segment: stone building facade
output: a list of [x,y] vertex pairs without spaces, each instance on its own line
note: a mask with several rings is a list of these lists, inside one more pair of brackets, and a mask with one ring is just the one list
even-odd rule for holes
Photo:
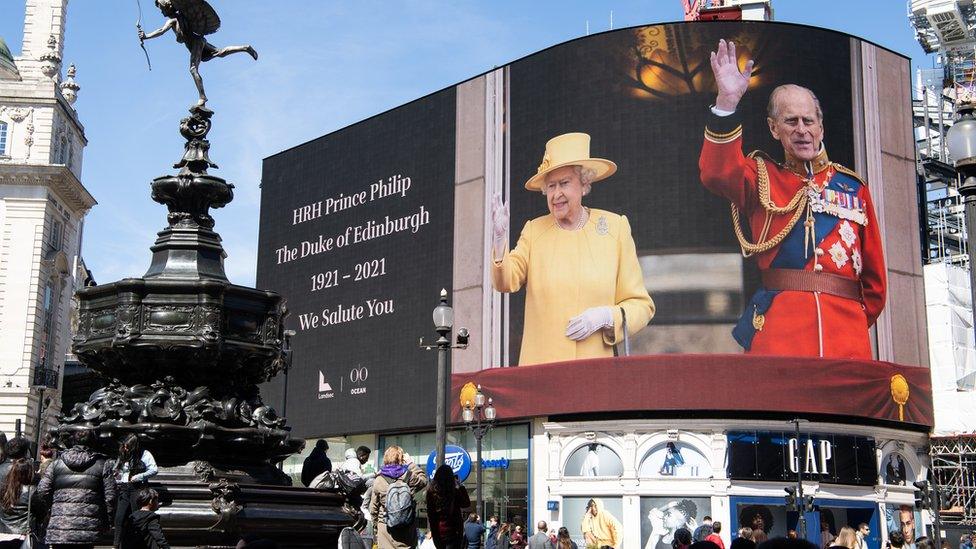
[[37,440],[38,422],[50,423],[60,410],[60,383],[71,338],[71,300],[74,290],[91,276],[80,259],[84,217],[96,202],[80,181],[83,151],[88,141],[73,105],[80,87],[74,82],[75,66],[61,70],[68,0],[26,0],[22,52],[15,57],[0,37],[0,430],[12,436],[18,419],[26,436]]

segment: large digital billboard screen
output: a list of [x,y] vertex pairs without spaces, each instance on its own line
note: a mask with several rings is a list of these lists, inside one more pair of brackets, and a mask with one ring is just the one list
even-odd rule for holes
[[[326,429],[332,433],[359,432],[416,425],[419,417],[433,417],[434,400],[416,397],[427,393],[436,381],[435,356],[418,348],[418,337],[432,335],[431,312],[442,288],[451,292],[454,194],[455,93],[451,88],[264,160],[257,284],[284,294],[290,312],[286,326],[297,333],[292,339],[293,369],[269,384],[266,397],[283,411],[297,436],[314,436]],[[287,382],[287,402],[282,392]]]
[[[868,285],[884,287],[884,272],[895,278],[911,271],[913,228],[904,215],[871,217],[867,188],[851,170],[871,166],[888,136],[874,135],[881,145],[864,136],[887,126],[877,106],[865,103],[871,70],[907,71],[907,60],[843,34],[813,27],[753,22],[714,22],[653,25],[618,30],[566,42],[264,160],[257,286],[284,294],[290,310],[288,328],[295,330],[293,368],[265,390],[301,437],[431,428],[434,422],[435,356],[418,348],[418,338],[433,336],[430,315],[442,287],[448,290],[459,326],[471,327],[471,348],[452,353],[454,373],[609,356],[624,351],[619,335],[623,314],[639,331],[627,340],[631,355],[743,353],[743,329],[770,354],[797,356],[818,356],[840,359],[881,357],[884,339],[889,358],[924,351],[916,335],[894,338],[902,327],[890,321],[876,335],[868,331],[885,297],[867,304]],[[802,123],[818,127],[824,146],[812,179],[786,160],[786,147],[812,147],[811,141],[784,141],[769,118],[772,92],[787,83],[815,93],[820,115]],[[732,199],[703,184],[704,170],[722,170],[720,148],[764,152],[767,175],[759,175],[758,161],[751,160],[747,191],[757,200],[741,204],[739,225],[747,244],[787,236],[770,249],[746,253],[733,228]],[[564,148],[546,149],[552,138],[586,134],[586,167],[598,178],[578,199],[586,213],[574,229],[553,222],[567,205],[553,193],[539,193],[550,174],[576,165],[566,151],[584,142],[571,136]],[[718,88],[711,56],[722,40],[735,42],[737,71],[754,61],[733,116],[716,106]],[[915,192],[911,160],[884,163],[885,181],[871,182],[871,194],[910,209]],[[763,281],[771,267],[837,275],[829,289],[806,290],[814,280]],[[919,295],[902,281],[886,302],[917,320]],[[857,354],[837,345],[848,339],[860,341]],[[762,228],[762,212],[776,210],[770,227]],[[723,129],[717,119],[727,115],[740,125]],[[775,293],[803,296],[802,308]],[[885,271],[882,255],[902,265]],[[498,215],[497,202],[506,203],[508,215]],[[793,229],[778,235],[789,217]],[[886,218],[888,235],[876,235]],[[785,99],[775,108],[794,108]],[[641,307],[626,309],[633,298]]]

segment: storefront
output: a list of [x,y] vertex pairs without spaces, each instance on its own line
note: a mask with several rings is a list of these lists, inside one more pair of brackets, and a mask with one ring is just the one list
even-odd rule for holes
[[[477,495],[475,467],[482,466],[485,512],[485,516],[497,515],[500,519],[518,523],[526,523],[529,514],[528,482],[531,472],[529,453],[529,424],[524,424],[495,426],[482,441],[482,461],[479,465],[475,450],[476,442],[471,432],[464,430],[453,430],[448,432],[448,444],[462,447],[469,452],[472,462],[472,472],[464,483],[472,502],[476,501]],[[429,454],[436,448],[435,432],[410,434],[380,435],[378,448],[385,448],[392,445],[399,445],[418,462],[425,463]],[[418,507],[422,529],[426,524],[426,511],[422,503]],[[378,454],[375,461],[378,467],[381,463],[382,455]]]
[[869,526],[868,548],[880,549],[890,529],[906,527],[913,538],[922,534],[921,517],[914,511],[911,482],[926,475],[917,452],[924,452],[925,434],[886,428],[805,421],[798,441],[789,424],[781,421],[709,420],[701,419],[556,422],[539,420],[534,423],[532,509],[552,527],[566,526],[577,545],[586,545],[581,529],[590,500],[597,500],[600,510],[621,526],[621,547],[669,548],[677,528],[696,529],[706,515],[723,524],[721,535],[728,546],[740,526],[763,529],[769,537],[786,536],[798,527],[798,512],[787,510],[784,488],[796,485],[797,467],[802,469],[804,494],[814,496],[814,508],[804,514],[808,539],[819,545],[822,531],[835,536],[844,525],[855,528],[863,522]]

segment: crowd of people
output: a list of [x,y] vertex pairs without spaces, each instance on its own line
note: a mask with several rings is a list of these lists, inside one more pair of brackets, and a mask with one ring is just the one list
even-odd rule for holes
[[43,547],[79,549],[92,548],[112,534],[114,546],[123,549],[165,549],[169,547],[156,512],[160,502],[159,494],[148,486],[148,480],[157,473],[158,469],[151,453],[141,448],[137,436],[128,436],[119,447],[119,459],[111,459],[93,448],[91,431],[74,432],[67,448],[58,453],[51,444],[40,444],[35,459],[28,439],[18,436],[3,442],[0,452],[0,549],[14,549]]
[[[67,448],[59,452],[50,444],[41,444],[33,458],[30,441],[20,436],[8,440],[0,432],[0,549],[44,548],[89,549],[111,537],[117,549],[157,549],[169,547],[157,512],[161,495],[147,484],[159,471],[155,459],[134,434],[122,440],[115,460],[94,449],[91,431],[76,431]],[[360,486],[361,508],[365,521],[343,533],[339,548],[420,549],[579,549],[566,527],[552,528],[544,521],[538,521],[533,532],[518,519],[502,523],[497,516],[490,516],[485,524],[472,509],[471,499],[449,465],[440,465],[431,479],[399,445],[385,449],[381,468],[375,472],[369,460],[372,450],[363,446],[345,451],[345,459],[334,471],[322,440],[303,465],[302,482],[311,487],[320,487],[330,475],[344,475],[348,483]],[[672,549],[725,549],[722,523],[706,516],[693,531],[686,527],[677,528],[669,540]],[[768,539],[764,528],[740,528],[729,549],[817,549],[791,530],[786,538]],[[588,509],[582,529],[588,534],[587,547],[611,548],[620,546],[619,526],[603,522],[597,500]],[[829,527],[821,530],[822,549],[867,549],[870,526],[862,522],[856,529],[845,525],[834,537]],[[949,549],[948,541],[939,548],[925,535],[910,541],[899,528],[888,533],[887,549]],[[424,490],[429,530],[423,534],[418,528],[417,501]],[[250,536],[241,540],[237,548],[276,547],[275,542]],[[972,537],[968,533],[960,539],[959,549],[973,549]]]

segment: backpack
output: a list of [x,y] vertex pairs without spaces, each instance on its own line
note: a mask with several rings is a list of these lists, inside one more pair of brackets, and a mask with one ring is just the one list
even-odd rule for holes
[[394,481],[389,487],[386,498],[386,524],[387,528],[409,527],[413,525],[416,517],[416,506],[410,486],[408,484],[411,474],[409,470],[404,476]]
[[346,527],[341,530],[338,543],[338,549],[365,549],[367,548],[366,544],[360,534],[354,529],[350,527]]

